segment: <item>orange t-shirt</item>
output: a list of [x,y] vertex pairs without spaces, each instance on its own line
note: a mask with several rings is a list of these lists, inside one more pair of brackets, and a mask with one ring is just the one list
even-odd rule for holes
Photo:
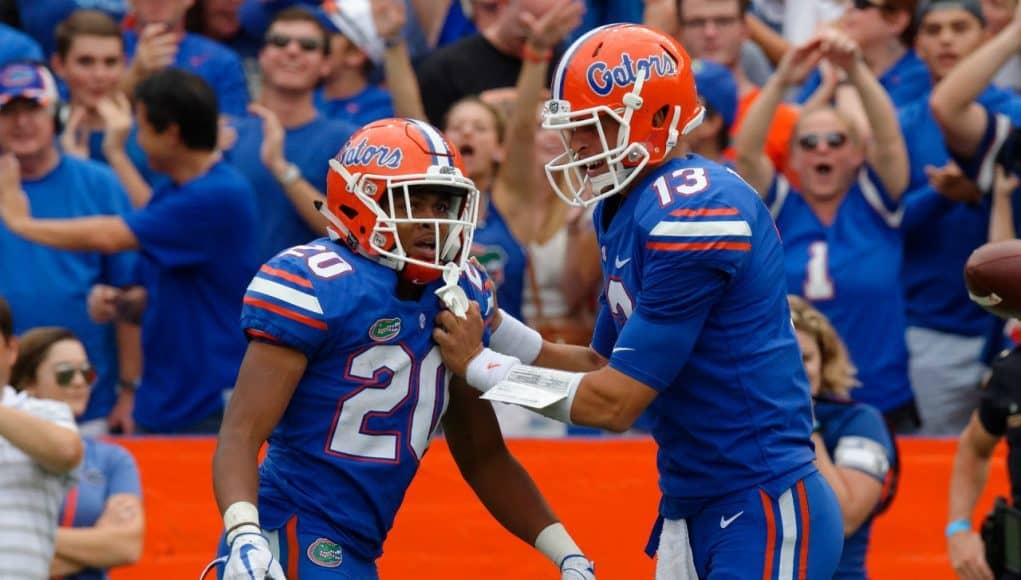
[[[794,187],[799,181],[793,169],[789,167],[790,144],[799,115],[799,111],[796,107],[782,102],[777,108],[767,134],[765,145],[765,152],[772,162],[775,168],[786,176]],[[739,98],[737,114],[730,130],[731,137],[735,136],[740,128],[747,110],[760,94],[760,89],[756,88]],[[733,148],[728,148],[724,155],[730,159],[734,158]]]

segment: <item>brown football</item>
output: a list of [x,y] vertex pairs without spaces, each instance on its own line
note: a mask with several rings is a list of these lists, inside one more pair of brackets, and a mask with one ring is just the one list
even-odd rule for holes
[[967,287],[972,299],[989,311],[1003,318],[1021,318],[1021,240],[1016,239],[985,244],[974,251],[965,265],[964,276]]

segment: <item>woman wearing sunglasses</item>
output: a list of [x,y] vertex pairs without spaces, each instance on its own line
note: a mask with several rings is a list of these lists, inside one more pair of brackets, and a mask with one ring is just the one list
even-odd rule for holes
[[[85,454],[77,486],[70,491],[61,510],[56,540],[56,552],[50,568],[50,576],[61,576],[66,580],[95,580],[107,578],[106,569],[135,562],[141,556],[144,521],[139,474],[134,458],[123,448],[112,443],[84,437]],[[14,388],[40,398],[60,401],[69,405],[76,416],[84,412],[96,374],[79,339],[68,329],[53,327],[43,327],[28,331],[19,338],[19,355],[11,371],[11,383]]]
[[[897,430],[909,431],[919,426],[907,369],[908,355],[905,340],[906,317],[900,282],[902,243],[900,201],[908,180],[908,163],[905,145],[890,98],[862,59],[855,41],[832,29],[788,53],[749,111],[736,141],[738,172],[758,191],[771,210],[784,241],[788,292],[802,296],[827,316],[847,344],[852,359],[858,363],[861,386],[853,392],[855,400],[876,406]],[[847,117],[829,106],[804,109],[801,114],[792,143],[791,161],[802,182],[798,191],[779,175],[762,152],[767,127],[785,91],[799,82],[824,59],[846,74],[847,81],[861,99],[873,139],[864,143]]]

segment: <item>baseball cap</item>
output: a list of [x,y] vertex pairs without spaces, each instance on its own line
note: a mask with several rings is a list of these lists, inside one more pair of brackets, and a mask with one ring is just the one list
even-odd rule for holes
[[698,95],[703,98],[706,104],[720,114],[728,127],[733,125],[737,113],[738,103],[738,89],[736,79],[728,68],[715,62],[701,59],[694,59],[690,65],[694,75]]
[[919,23],[931,12],[936,10],[951,9],[961,9],[971,13],[976,17],[983,26],[985,25],[985,20],[981,4],[981,0],[923,0],[919,5],[915,14],[915,22]]
[[13,100],[21,98],[34,101],[45,107],[55,107],[58,100],[58,94],[54,78],[47,68],[41,64],[31,63],[11,63],[0,69],[0,108]]
[[341,34],[363,51],[375,65],[380,66],[383,60],[384,45],[375,28],[371,13],[371,8],[369,0],[325,0],[317,10],[317,15],[325,26],[333,32]]

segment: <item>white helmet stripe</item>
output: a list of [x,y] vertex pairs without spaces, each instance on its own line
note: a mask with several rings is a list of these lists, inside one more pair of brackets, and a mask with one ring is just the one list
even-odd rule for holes
[[592,35],[605,29],[623,25],[620,23],[611,23],[593,29],[581,36],[571,44],[562,56],[558,64],[554,80],[552,84],[552,93],[551,98],[554,100],[563,100],[563,76],[574,54],[583,43]]
[[442,155],[433,154],[433,165],[453,166],[453,159],[451,150],[447,145],[447,141],[432,125],[413,119],[408,120],[423,133],[430,148],[435,153],[441,153]]

